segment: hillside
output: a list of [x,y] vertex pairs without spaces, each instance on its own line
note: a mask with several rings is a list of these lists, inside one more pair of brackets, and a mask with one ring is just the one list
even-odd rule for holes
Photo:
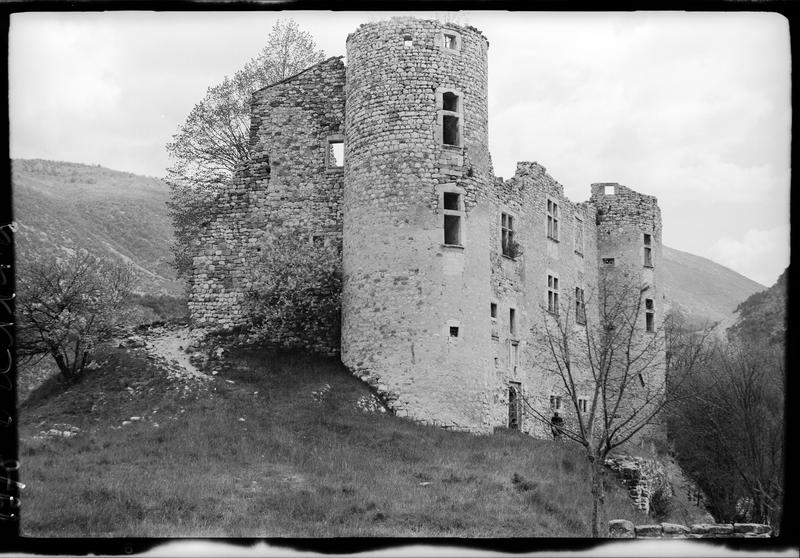
[[751,295],[764,289],[764,286],[732,270],[705,258],[664,246],[662,255],[664,270],[664,292],[668,303],[683,313],[690,324],[701,325],[705,322],[712,323],[731,318],[738,305]]
[[12,161],[12,193],[14,218],[20,225],[16,235],[19,246],[35,253],[51,253],[82,248],[132,264],[137,276],[137,291],[181,295],[182,288],[170,263],[172,258],[169,248],[172,241],[172,230],[165,203],[168,197],[168,187],[160,180],[96,166],[34,159]]
[[785,337],[787,326],[787,314],[786,310],[787,302],[789,267],[781,275],[773,286],[768,289],[755,293],[739,305],[736,309],[733,325],[726,330],[729,337],[749,341],[762,341],[771,345],[782,345],[785,341]]
[[[138,269],[140,291],[180,294],[182,289],[170,264],[172,257],[169,247],[172,241],[172,232],[166,205],[168,194],[167,186],[160,180],[83,164],[35,160],[15,160],[13,164],[13,187],[15,218],[20,224],[19,241],[37,250],[53,251],[63,247],[75,248],[79,246],[108,254],[133,263]],[[692,323],[715,322],[731,317],[735,308],[749,296],[765,287],[723,266],[704,258],[664,246],[663,253],[665,292],[668,302],[682,310]]]
[[[591,495],[586,459],[576,445],[536,439],[508,430],[484,437],[421,425],[383,412],[366,386],[335,361],[310,355],[248,350],[233,351],[213,367],[214,374],[188,374],[152,353],[165,337],[164,330],[144,334],[147,347],[109,350],[96,368],[67,390],[53,380],[38,389],[20,408],[20,480],[26,484],[21,534],[37,537],[289,536],[294,537],[374,536],[529,537],[586,537],[591,533]],[[640,524],[649,519],[633,507],[624,487],[611,476],[605,504],[609,518],[626,518]]]

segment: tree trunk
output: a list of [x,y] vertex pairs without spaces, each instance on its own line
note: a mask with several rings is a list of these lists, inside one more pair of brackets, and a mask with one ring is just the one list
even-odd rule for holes
[[64,357],[61,353],[57,352],[53,352],[51,353],[63,377],[67,380],[72,380],[73,376],[72,371],[69,366]]
[[606,530],[603,524],[604,516],[604,486],[602,474],[602,461],[595,457],[590,457],[592,484],[591,492],[593,501],[592,506],[592,538],[598,538],[606,535]]

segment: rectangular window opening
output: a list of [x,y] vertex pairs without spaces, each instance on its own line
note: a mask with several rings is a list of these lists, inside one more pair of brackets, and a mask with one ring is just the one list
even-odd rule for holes
[[411,35],[404,35],[403,39],[404,41],[404,47],[407,48],[412,48],[413,46],[413,40]]
[[497,304],[495,303],[490,303],[490,316],[493,320],[497,318]]
[[558,204],[548,199],[547,202],[547,236],[554,240],[558,240],[558,225],[559,217]]
[[580,255],[583,255],[584,248],[583,229],[583,220],[575,216],[575,231],[574,235],[575,241],[574,252]]
[[501,246],[503,255],[512,258],[516,256],[514,244],[514,227],[513,216],[502,212],[501,217]]
[[344,144],[342,140],[329,140],[328,165],[329,168],[343,168],[344,150]]
[[509,308],[509,332],[511,336],[515,336],[517,331],[516,316],[516,312],[514,308]]
[[586,413],[587,411],[588,406],[588,402],[587,398],[579,398],[578,401],[579,411],[582,413]]
[[602,263],[605,265],[610,266],[614,266],[615,264],[615,259],[613,258],[602,258]]
[[459,97],[457,94],[450,92],[444,92],[442,98],[442,109],[448,111],[459,112]]
[[461,246],[461,237],[460,233],[461,217],[458,215],[444,215],[444,244]]
[[455,35],[445,33],[443,36],[443,46],[448,49],[455,50],[457,49],[457,39]]
[[557,411],[561,410],[561,406],[562,400],[561,396],[551,395],[550,398],[550,407],[552,411]]
[[576,287],[575,291],[576,313],[576,323],[582,325],[586,325],[586,319],[584,297],[584,292],[582,288]]
[[450,337],[455,338],[459,337],[459,327],[457,326],[450,326],[449,329],[449,333]]
[[548,312],[558,316],[559,313],[559,295],[558,278],[548,274],[547,285],[548,283]]
[[448,192],[444,192],[443,195],[444,209],[451,210],[460,211],[460,198],[461,194],[457,193]]
[[457,146],[460,144],[459,137],[459,117],[451,115],[443,115],[443,144],[448,145]]
[[606,185],[604,188],[604,194],[607,195],[615,195],[616,191],[616,189],[614,185]]

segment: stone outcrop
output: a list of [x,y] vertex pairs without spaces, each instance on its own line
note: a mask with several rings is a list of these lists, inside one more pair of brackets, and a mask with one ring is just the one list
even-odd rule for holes
[[683,539],[710,538],[767,538],[772,536],[772,529],[769,525],[748,523],[720,524],[695,524],[688,527],[680,524],[664,523],[648,525],[635,525],[627,520],[611,520],[608,524],[610,538],[645,538],[649,539],[658,538]]
[[665,497],[672,496],[672,490],[664,467],[654,460],[624,455],[609,457],[604,464],[615,472],[620,480],[627,490],[635,506],[644,512],[649,513],[651,498],[656,491],[663,491]]

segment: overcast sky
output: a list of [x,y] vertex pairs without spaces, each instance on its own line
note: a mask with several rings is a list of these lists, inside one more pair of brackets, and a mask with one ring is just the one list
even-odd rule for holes
[[[663,244],[714,260],[770,287],[789,262],[790,100],[790,53],[788,23],[782,16],[768,13],[675,13],[414,12],[417,16],[445,19],[480,28],[489,40],[489,138],[496,175],[512,177],[517,160],[539,161],[575,201],[587,200],[591,182],[618,182],[658,197],[663,216]],[[10,146],[12,158],[40,158],[93,164],[163,178],[168,162],[164,146],[206,91],[258,53],[276,19],[292,17],[314,37],[327,56],[345,55],[345,39],[360,23],[388,18],[392,13],[335,12],[105,12],[97,13],[29,13],[12,15],[9,45]]]

